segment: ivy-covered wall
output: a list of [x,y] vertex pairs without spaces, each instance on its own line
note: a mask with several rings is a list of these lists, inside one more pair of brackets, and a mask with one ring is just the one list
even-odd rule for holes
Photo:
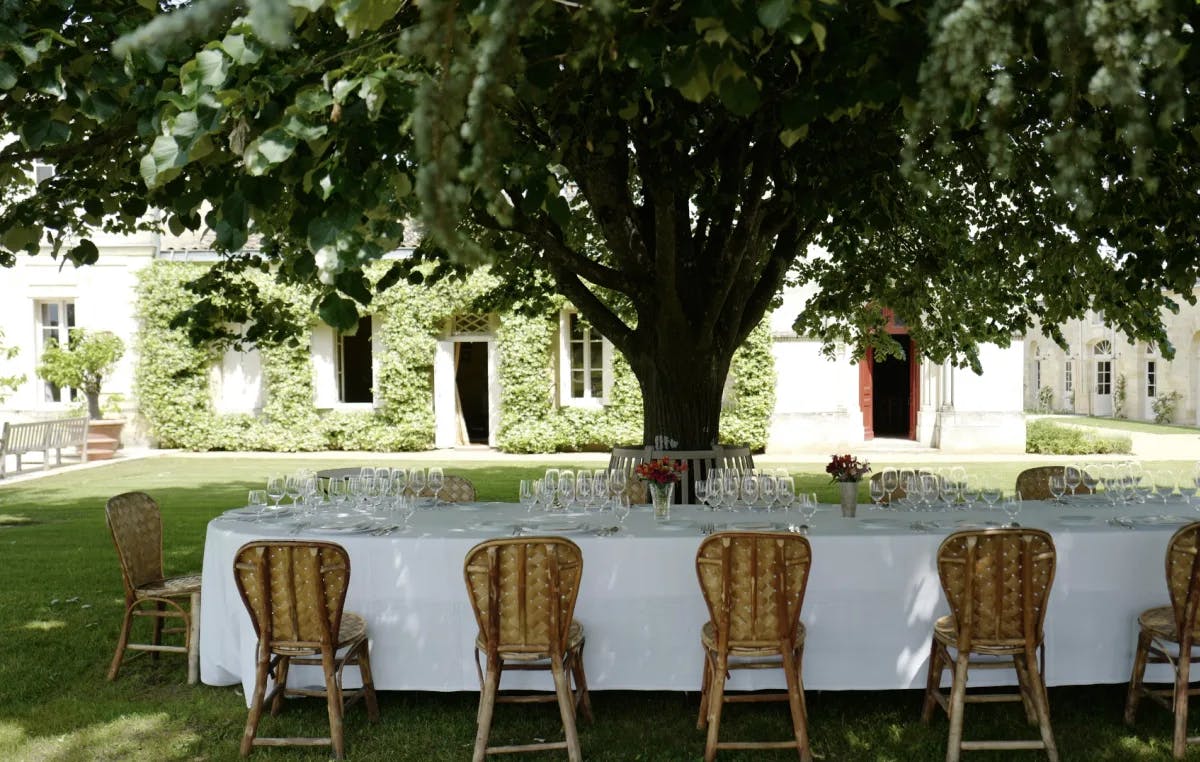
[[[328,449],[395,451],[429,449],[434,440],[433,363],[438,339],[451,315],[468,310],[473,300],[497,284],[485,270],[463,282],[428,285],[398,284],[377,297],[373,304],[380,343],[387,348],[379,360],[373,413],[316,409],[310,335],[300,336],[297,345],[260,346],[265,400],[260,414],[218,413],[213,402],[212,373],[221,358],[209,350],[195,348],[168,321],[193,298],[183,288],[205,265],[159,261],[141,271],[138,293],[139,334],[135,393],[149,433],[159,446],[198,450],[310,451]],[[503,315],[495,344],[500,358],[500,423],[496,442],[502,451],[526,453],[599,449],[641,441],[641,400],[637,382],[624,358],[614,352],[609,403],[600,409],[556,405],[557,314],[535,317]],[[764,448],[774,401],[775,380],[769,333],[764,322],[735,356],[721,423],[722,441]],[[248,273],[264,295],[281,296],[299,325],[311,322],[311,297],[299,289],[286,289],[262,273]]]

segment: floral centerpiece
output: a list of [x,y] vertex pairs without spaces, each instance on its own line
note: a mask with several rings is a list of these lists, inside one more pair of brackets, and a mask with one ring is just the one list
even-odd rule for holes
[[859,482],[863,476],[871,471],[869,462],[860,460],[855,456],[849,454],[841,455],[833,454],[825,470],[831,475],[834,482]]
[[675,490],[675,485],[680,481],[687,469],[687,463],[665,457],[640,463],[635,468],[635,475],[646,484],[654,510],[656,520],[664,521],[669,519],[670,506]]
[[858,483],[864,475],[871,471],[869,462],[860,460],[855,456],[848,454],[840,455],[834,454],[826,468],[826,472],[831,475],[832,481],[839,484],[841,509],[843,517],[854,517],[856,513],[858,494]]

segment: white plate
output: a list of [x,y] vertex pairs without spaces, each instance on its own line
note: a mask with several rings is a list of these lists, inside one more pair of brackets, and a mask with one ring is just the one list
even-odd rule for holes
[[1151,515],[1149,516],[1118,517],[1116,520],[1121,523],[1134,527],[1143,527],[1147,528],[1160,527],[1181,526],[1192,522],[1194,519],[1182,516],[1172,515]]
[[571,521],[563,521],[542,521],[531,524],[525,524],[524,528],[527,533],[535,534],[540,533],[568,533],[584,531],[590,529],[590,527],[579,522]]
[[1093,524],[1097,518],[1093,516],[1079,515],[1063,515],[1058,517],[1059,523],[1066,526],[1083,526]]
[[512,531],[514,527],[518,522],[511,521],[489,520],[487,521],[479,521],[468,524],[466,528],[475,531],[492,532],[498,530]]
[[453,505],[453,510],[461,512],[478,512],[483,510],[483,506],[479,504],[469,503],[458,503]]
[[771,531],[779,528],[778,524],[766,522],[746,522],[742,523],[729,523],[724,528],[729,531]]
[[696,531],[700,525],[695,522],[689,521],[676,521],[672,522],[665,522],[661,523],[657,522],[654,525],[655,530],[661,532],[671,532]]
[[282,507],[277,509],[272,507],[268,508],[260,514],[257,508],[248,506],[241,508],[233,509],[225,512],[223,515],[230,517],[241,519],[258,519],[269,520],[291,515],[292,511],[290,507]]

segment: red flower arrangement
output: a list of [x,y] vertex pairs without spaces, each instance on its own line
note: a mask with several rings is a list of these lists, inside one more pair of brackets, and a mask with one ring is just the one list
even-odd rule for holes
[[849,454],[841,455],[834,454],[825,470],[831,475],[834,482],[857,482],[861,480],[862,476],[871,471],[869,462],[860,460],[856,457]]
[[664,457],[660,459],[647,461],[639,464],[635,467],[635,475],[645,481],[650,481],[662,484],[668,484],[680,481],[682,475],[687,469],[686,461],[677,461]]

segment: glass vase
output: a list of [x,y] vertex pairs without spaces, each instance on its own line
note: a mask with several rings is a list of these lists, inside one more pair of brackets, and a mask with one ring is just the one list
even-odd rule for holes
[[855,517],[858,500],[858,482],[839,482],[840,494],[840,506],[843,517]]
[[653,509],[654,517],[657,522],[667,522],[670,517],[670,510],[676,485],[674,482],[662,483],[650,481],[647,486]]

